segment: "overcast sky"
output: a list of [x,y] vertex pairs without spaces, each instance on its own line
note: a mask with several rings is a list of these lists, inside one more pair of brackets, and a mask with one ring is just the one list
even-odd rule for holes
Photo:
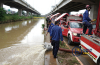
[[[52,6],[56,6],[55,5],[60,3],[62,0],[24,0],[27,2],[39,12],[43,15],[47,14],[48,13],[52,10]],[[4,5],[2,6],[6,9],[9,9],[13,11],[17,11],[16,12],[19,10],[15,8],[11,8],[8,6]],[[81,10],[78,12],[72,12],[70,13],[74,15],[75,14],[85,13],[84,12],[85,10]]]
[[[42,14],[44,15],[45,14],[49,13],[51,10],[53,5],[54,6],[56,4],[57,4],[62,0],[24,0],[27,2],[38,11]],[[10,6],[3,5],[4,8],[6,9],[10,9],[14,11],[18,11],[18,9],[12,8],[8,7]]]
[[24,0],[26,1],[37,10],[42,14],[45,14],[50,12],[52,8],[53,5],[54,7],[54,5],[59,3],[61,1],[59,0]]

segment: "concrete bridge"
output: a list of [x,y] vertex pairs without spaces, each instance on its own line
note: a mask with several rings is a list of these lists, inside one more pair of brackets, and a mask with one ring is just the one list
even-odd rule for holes
[[98,9],[99,5],[99,0],[62,0],[61,3],[56,6],[49,14],[62,13],[66,13],[64,12],[70,13],[72,11],[78,11],[86,8],[84,7],[88,4],[92,6],[92,8],[90,12],[90,18],[92,19],[97,18]]
[[26,2],[27,1],[21,0],[0,0],[0,7],[3,7],[3,4],[10,6],[12,8],[17,8],[18,9],[18,13],[21,17],[22,16],[22,12],[23,10],[27,11],[27,17],[29,15],[29,11],[32,15],[32,13],[40,15],[41,14]]

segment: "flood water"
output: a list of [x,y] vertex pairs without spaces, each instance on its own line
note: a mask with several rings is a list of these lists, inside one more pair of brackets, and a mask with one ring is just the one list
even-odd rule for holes
[[44,19],[33,19],[31,20],[22,21],[14,22],[10,23],[0,24],[0,65],[44,65],[44,55],[45,49],[44,49],[42,44],[44,44],[44,36],[42,26],[43,23],[44,25]]

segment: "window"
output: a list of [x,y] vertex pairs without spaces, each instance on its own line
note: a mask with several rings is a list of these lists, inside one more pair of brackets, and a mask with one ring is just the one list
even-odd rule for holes
[[82,23],[74,22],[70,22],[70,27],[73,28],[82,28],[83,27]]

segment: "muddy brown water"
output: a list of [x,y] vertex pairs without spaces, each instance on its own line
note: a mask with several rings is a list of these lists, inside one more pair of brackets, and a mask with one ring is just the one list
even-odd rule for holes
[[0,24],[0,65],[41,65],[39,64],[44,65],[44,55],[45,49],[44,49],[42,44],[44,43],[44,36],[42,26],[43,23],[44,25],[44,19],[33,19],[29,20],[23,21],[14,22],[10,23]]

